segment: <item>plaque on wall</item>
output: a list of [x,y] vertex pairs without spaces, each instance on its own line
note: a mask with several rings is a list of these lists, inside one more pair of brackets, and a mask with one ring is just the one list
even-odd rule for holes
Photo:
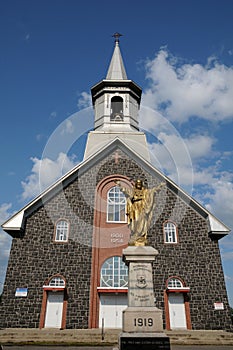
[[16,288],[15,295],[17,297],[27,297],[28,289],[26,288]]

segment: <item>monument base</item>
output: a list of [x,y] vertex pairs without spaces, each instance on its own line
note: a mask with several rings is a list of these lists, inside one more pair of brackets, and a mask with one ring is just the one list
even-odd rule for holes
[[170,340],[168,336],[166,334],[162,333],[121,333],[119,337],[119,350],[170,350]]
[[163,332],[162,311],[155,307],[144,307],[146,308],[138,307],[129,307],[123,311],[123,332],[132,333],[130,332],[148,333]]
[[119,337],[119,350],[170,350],[170,341],[168,336],[163,331],[162,311],[155,306],[153,283],[152,264],[158,252],[153,247],[147,246],[129,246],[123,250],[123,260],[129,267],[128,305],[127,309],[123,311],[123,331]]

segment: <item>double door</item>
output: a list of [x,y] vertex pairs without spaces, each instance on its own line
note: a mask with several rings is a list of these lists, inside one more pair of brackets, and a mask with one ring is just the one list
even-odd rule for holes
[[125,293],[121,293],[117,294],[113,293],[104,293],[100,295],[99,321],[99,327],[101,328],[103,323],[104,324],[104,328],[122,328],[122,311],[126,309],[128,301],[127,300],[127,294]]

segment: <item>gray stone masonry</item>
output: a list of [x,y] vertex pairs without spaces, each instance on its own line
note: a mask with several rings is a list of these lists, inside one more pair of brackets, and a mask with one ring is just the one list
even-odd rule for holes
[[[149,187],[156,186],[162,181],[153,172],[149,172],[142,168],[119,149],[117,162],[112,154],[96,163],[85,172],[78,176],[61,191],[27,217],[25,231],[21,238],[14,238],[12,245],[0,309],[0,327],[7,328],[20,327],[37,328],[39,324],[43,291],[43,286],[50,277],[56,274],[61,274],[67,281],[67,328],[87,328],[89,315],[89,298],[92,255],[92,241],[95,189],[99,181],[110,175],[121,174],[133,179],[142,178]],[[155,195],[157,203],[148,237],[149,244],[160,252],[153,264],[153,274],[156,299],[156,306],[163,311],[163,321],[165,327],[164,302],[164,293],[166,281],[170,276],[179,276],[190,288],[189,299],[190,303],[191,319],[193,329],[216,329],[231,330],[230,314],[221,262],[218,242],[209,238],[206,220],[168,188]],[[69,242],[64,244],[54,242],[54,223],[60,218],[64,218],[70,221]],[[172,220],[178,225],[178,244],[165,244],[163,234],[163,223],[167,220]],[[24,298],[15,298],[15,291],[17,287],[28,287],[28,296]],[[214,310],[214,302],[224,302],[224,310]]]

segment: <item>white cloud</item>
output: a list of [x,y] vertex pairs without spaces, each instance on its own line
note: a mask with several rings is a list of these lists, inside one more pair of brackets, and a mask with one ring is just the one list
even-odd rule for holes
[[[215,171],[212,166],[208,167],[199,169],[195,168],[194,171],[194,186],[205,186],[209,188],[210,190],[214,186],[215,180],[215,176],[217,176],[215,173]],[[200,202],[204,203],[204,198],[205,196],[202,188],[201,193],[201,197],[199,198]]]
[[163,111],[170,120],[181,122],[187,122],[191,116],[195,116],[212,121],[219,121],[229,119],[233,117],[233,67],[228,67],[217,62],[217,60],[211,57],[205,66],[198,64],[184,64],[170,54],[165,49],[161,49],[157,55],[153,60],[148,60],[146,65],[147,71],[147,77],[150,83],[149,88],[145,90],[143,97],[143,103],[159,111]]
[[86,108],[91,106],[92,105],[92,101],[91,94],[84,91],[85,92],[80,93],[79,96],[78,100],[77,105],[80,109],[82,108]]
[[66,119],[64,123],[63,124],[63,128],[61,130],[61,135],[68,134],[72,134],[74,131],[74,127],[72,121],[70,119]]
[[213,149],[212,149],[214,142],[215,144],[215,139],[207,135],[201,135],[195,134],[197,135],[192,135],[188,138],[183,140],[186,144],[189,151],[191,157],[193,161],[197,159],[199,160],[199,159],[208,157],[213,153]]
[[49,159],[50,158],[39,159],[35,157],[31,159],[33,163],[33,168],[32,166],[31,174],[27,177],[25,181],[22,181],[22,185],[23,189],[22,198],[23,200],[27,200],[32,198],[39,194],[39,193],[50,185],[68,171],[76,164],[73,158],[70,158],[65,154],[61,152],[55,160]]
[[192,166],[191,159],[188,157],[187,150],[176,136],[177,135],[168,135],[161,133],[160,138],[161,143],[154,143],[149,145],[150,150],[151,154],[151,159],[152,163],[164,173],[168,176],[179,185],[183,186],[192,184]]
[[36,140],[39,141],[41,141],[44,136],[43,134],[37,134],[36,136]]
[[10,210],[12,206],[12,204],[8,203],[3,203],[0,207],[0,223],[4,222],[10,215]]
[[212,154],[214,154],[212,147],[215,141],[215,140],[207,135],[192,135],[188,138],[183,138],[177,134],[168,134],[162,131],[158,136],[159,143],[153,143],[149,145],[152,156],[151,158],[154,165],[169,176],[174,181],[179,185],[187,188],[187,186],[192,186],[193,182],[197,185],[208,183],[213,179],[212,169],[197,170],[197,163],[205,158],[210,158]]
[[57,117],[57,112],[56,111],[52,111],[50,114],[50,118],[53,119]]
[[213,182],[212,188],[212,192],[206,194],[205,197],[210,201],[207,205],[207,209],[214,213],[219,217],[228,225],[233,229],[233,183],[230,181],[225,180],[226,175],[229,179],[229,177],[233,178],[233,174],[227,173],[229,174],[225,174],[225,177],[218,179],[217,180]]
[[[213,56],[208,59],[206,65],[196,64],[188,64],[169,53],[165,47],[158,52],[154,59],[147,61],[146,66],[147,78],[149,83],[148,88],[144,90],[143,105],[148,107],[148,111],[143,111],[140,122],[142,127],[153,133],[158,141],[149,145],[154,155],[153,163],[158,167],[176,183],[190,193],[190,185],[193,180],[195,198],[203,204],[207,204],[208,209],[227,224],[233,227],[233,206],[232,175],[230,171],[224,170],[224,160],[229,160],[232,155],[232,151],[222,149],[221,151],[217,150],[217,135],[213,136],[207,135],[221,130],[212,128],[209,123],[218,121],[218,128],[221,121],[229,121],[233,119],[233,67],[229,67],[219,63]],[[189,122],[189,124],[182,125],[185,137],[180,136],[172,123],[176,122],[179,127],[183,123]],[[203,131],[204,125],[208,125],[208,130]],[[208,124],[200,124],[204,119]],[[191,160],[191,168],[189,159],[187,152]],[[150,109],[156,110],[153,114]]]
[[[168,134],[162,132],[158,134],[158,142],[149,145],[152,156],[151,159],[154,165],[158,168],[182,188],[186,190],[191,195],[195,194],[195,198],[201,203],[207,207],[207,209],[215,215],[227,225],[233,229],[233,174],[229,171],[222,169],[222,160],[232,155],[231,152],[216,153],[214,150],[216,139],[206,135],[202,135],[194,134],[187,138],[182,138],[177,134]],[[190,156],[191,162],[187,155],[187,152]]]

